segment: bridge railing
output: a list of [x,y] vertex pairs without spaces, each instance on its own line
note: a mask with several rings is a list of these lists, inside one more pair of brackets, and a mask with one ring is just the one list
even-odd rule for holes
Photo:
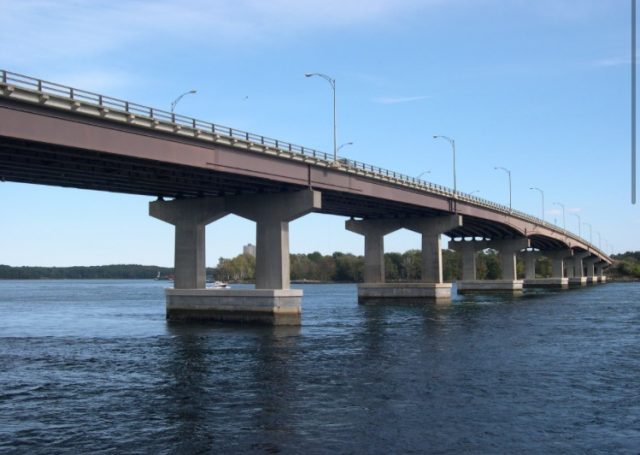
[[[313,158],[334,165],[333,155],[311,148],[224,126],[163,110],[154,108],[123,100],[38,79],[28,76],[3,70],[0,70],[0,80],[4,86],[13,85],[45,95],[50,95],[98,107],[177,126],[203,131],[226,138],[235,139],[285,152]],[[469,202],[508,215],[513,215],[538,225],[552,227],[567,237],[591,245],[589,242],[573,233],[528,214],[500,204],[421,179],[344,157],[337,157],[337,166],[347,171],[363,172],[371,177],[383,180],[391,180],[395,183],[407,186],[416,187],[421,190],[449,197],[460,201]]]

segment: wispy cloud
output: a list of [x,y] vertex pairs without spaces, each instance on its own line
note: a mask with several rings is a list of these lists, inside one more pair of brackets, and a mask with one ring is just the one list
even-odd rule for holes
[[431,98],[428,96],[412,96],[408,97],[378,97],[373,99],[373,102],[380,104],[396,104],[412,102],[418,101]]
[[567,208],[566,211],[570,213],[574,213],[576,214],[581,213],[583,209],[581,208]]
[[600,67],[612,67],[626,65],[631,65],[631,58],[627,56],[628,57],[624,57],[618,56],[620,57],[614,57],[599,59],[592,62],[593,66]]
[[180,46],[184,49],[219,47],[242,44],[262,45],[273,40],[288,39],[293,35],[314,32],[320,28],[340,28],[396,21],[404,15],[450,3],[443,0],[190,0],[178,2],[171,0],[134,0],[123,2],[100,0],[85,2],[70,0],[45,1],[41,0],[2,1],[0,54],[6,64],[27,64],[41,60],[61,62],[65,59],[74,61],[89,56],[101,56],[133,45],[146,46],[153,44],[165,47]]

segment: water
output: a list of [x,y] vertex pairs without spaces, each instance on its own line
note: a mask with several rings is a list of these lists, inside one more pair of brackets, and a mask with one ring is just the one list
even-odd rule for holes
[[468,296],[443,306],[358,306],[354,285],[304,285],[303,320],[300,328],[173,325],[164,320],[163,282],[150,281],[0,281],[0,453],[214,453],[225,452],[272,453],[636,453],[640,452],[640,284],[610,284],[570,291],[539,293],[518,298]]

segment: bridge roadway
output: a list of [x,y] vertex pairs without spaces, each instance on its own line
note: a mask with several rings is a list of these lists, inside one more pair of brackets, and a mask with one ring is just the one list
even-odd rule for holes
[[[437,299],[450,297],[450,284],[442,282],[440,234],[450,236],[449,248],[460,251],[463,257],[463,280],[458,282],[458,291],[520,291],[526,285],[563,287],[604,281],[603,269],[612,261],[601,249],[572,233],[537,218],[502,205],[398,173],[340,157],[337,162],[323,152],[121,100],[1,70],[0,75],[0,180],[143,195],[159,198],[148,207],[151,215],[176,225],[176,290],[167,291],[168,317],[209,317],[285,323],[299,322],[301,291],[289,290],[288,265],[288,222],[311,211],[350,217],[345,228],[365,236],[365,283],[359,287],[359,299]],[[231,212],[257,222],[256,292],[204,291],[204,226]],[[423,235],[422,283],[400,285],[384,283],[384,235],[404,227]],[[503,280],[480,281],[475,278],[475,252],[492,247],[501,253]],[[535,279],[535,259],[543,254],[552,260],[553,278]],[[524,257],[527,279],[518,281],[515,269],[516,254]],[[238,301],[245,302],[245,309],[236,309]],[[202,311],[203,305],[214,306],[214,310]]]

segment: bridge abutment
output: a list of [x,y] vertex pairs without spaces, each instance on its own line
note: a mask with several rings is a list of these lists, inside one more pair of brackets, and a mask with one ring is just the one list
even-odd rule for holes
[[[166,290],[167,320],[187,320],[253,323],[276,325],[300,325],[301,311],[302,290],[290,290],[289,265],[289,222],[321,207],[321,193],[305,189],[298,192],[197,199],[151,202],[150,215],[176,225],[175,274],[175,288]],[[205,249],[204,227],[229,212],[256,222],[256,289],[206,289],[204,253]]]

